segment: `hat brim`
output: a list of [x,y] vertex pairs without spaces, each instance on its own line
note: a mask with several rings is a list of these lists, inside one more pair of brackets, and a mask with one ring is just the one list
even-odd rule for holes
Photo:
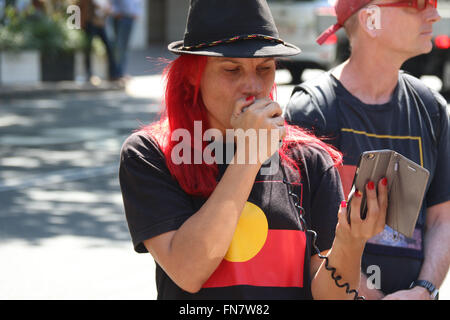
[[276,57],[291,56],[299,54],[302,51],[294,45],[287,43],[278,43],[261,40],[254,39],[250,40],[245,40],[228,43],[197,49],[187,50],[183,49],[183,40],[173,42],[168,45],[168,50],[175,54],[187,54],[211,56],[223,57],[244,58],[271,57]]

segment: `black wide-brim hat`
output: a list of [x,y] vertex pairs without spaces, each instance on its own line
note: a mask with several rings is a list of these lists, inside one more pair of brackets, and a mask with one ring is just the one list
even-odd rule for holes
[[187,54],[243,58],[264,57],[279,57],[296,55],[302,51],[294,45],[285,42],[280,38],[268,5],[265,0],[191,0],[188,14],[184,40],[172,42],[168,47],[169,51],[176,54]]

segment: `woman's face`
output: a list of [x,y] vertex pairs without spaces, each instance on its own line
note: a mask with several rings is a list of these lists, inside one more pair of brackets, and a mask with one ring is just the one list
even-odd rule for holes
[[215,128],[224,131],[231,128],[230,121],[235,104],[238,99],[255,96],[256,99],[269,97],[274,84],[275,74],[275,62],[274,58],[236,58],[214,57],[208,57],[200,85],[200,90],[203,101],[206,107],[211,128]]

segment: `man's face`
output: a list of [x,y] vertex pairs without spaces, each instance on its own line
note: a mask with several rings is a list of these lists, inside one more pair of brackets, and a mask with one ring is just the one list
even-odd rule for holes
[[[380,7],[381,29],[379,33],[379,41],[381,41],[382,45],[399,53],[407,59],[414,56],[430,52],[432,48],[432,24],[439,21],[440,17],[435,7],[429,5],[423,10],[418,10],[414,8],[388,7]],[[376,0],[371,5],[396,2],[392,0]]]

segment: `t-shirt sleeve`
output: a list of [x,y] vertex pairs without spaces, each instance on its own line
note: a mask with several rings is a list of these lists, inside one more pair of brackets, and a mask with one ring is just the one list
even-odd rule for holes
[[450,111],[444,98],[436,93],[436,97],[441,109],[440,118],[440,134],[438,144],[437,158],[435,172],[426,196],[426,202],[427,208],[450,200],[450,131],[449,127],[450,117]]
[[162,153],[154,141],[142,134],[134,134],[127,139],[122,147],[119,174],[119,178],[126,217],[135,251],[139,253],[148,252],[142,242],[145,240],[166,232],[178,229],[194,212],[192,200],[172,177],[167,167]]
[[326,130],[326,123],[324,114],[321,111],[316,105],[309,94],[302,90],[295,88],[293,93],[283,112],[284,117],[287,122],[292,125],[295,125],[312,132],[318,136],[326,136],[329,134]]
[[[306,165],[308,169],[308,173],[311,193],[310,198],[310,228],[317,233],[316,243],[320,251],[322,251],[330,249],[334,240],[340,203],[344,198],[340,177],[337,168],[335,167],[331,158],[326,151],[319,147],[309,148],[315,151],[306,156]],[[315,250],[312,250],[311,255],[316,254]]]
[[334,166],[325,171],[323,174],[313,194],[312,203],[312,210],[313,214],[311,218],[311,227],[317,234],[317,239],[316,243],[320,251],[322,251],[330,249],[334,240],[338,214],[340,203],[344,198],[338,171]]

